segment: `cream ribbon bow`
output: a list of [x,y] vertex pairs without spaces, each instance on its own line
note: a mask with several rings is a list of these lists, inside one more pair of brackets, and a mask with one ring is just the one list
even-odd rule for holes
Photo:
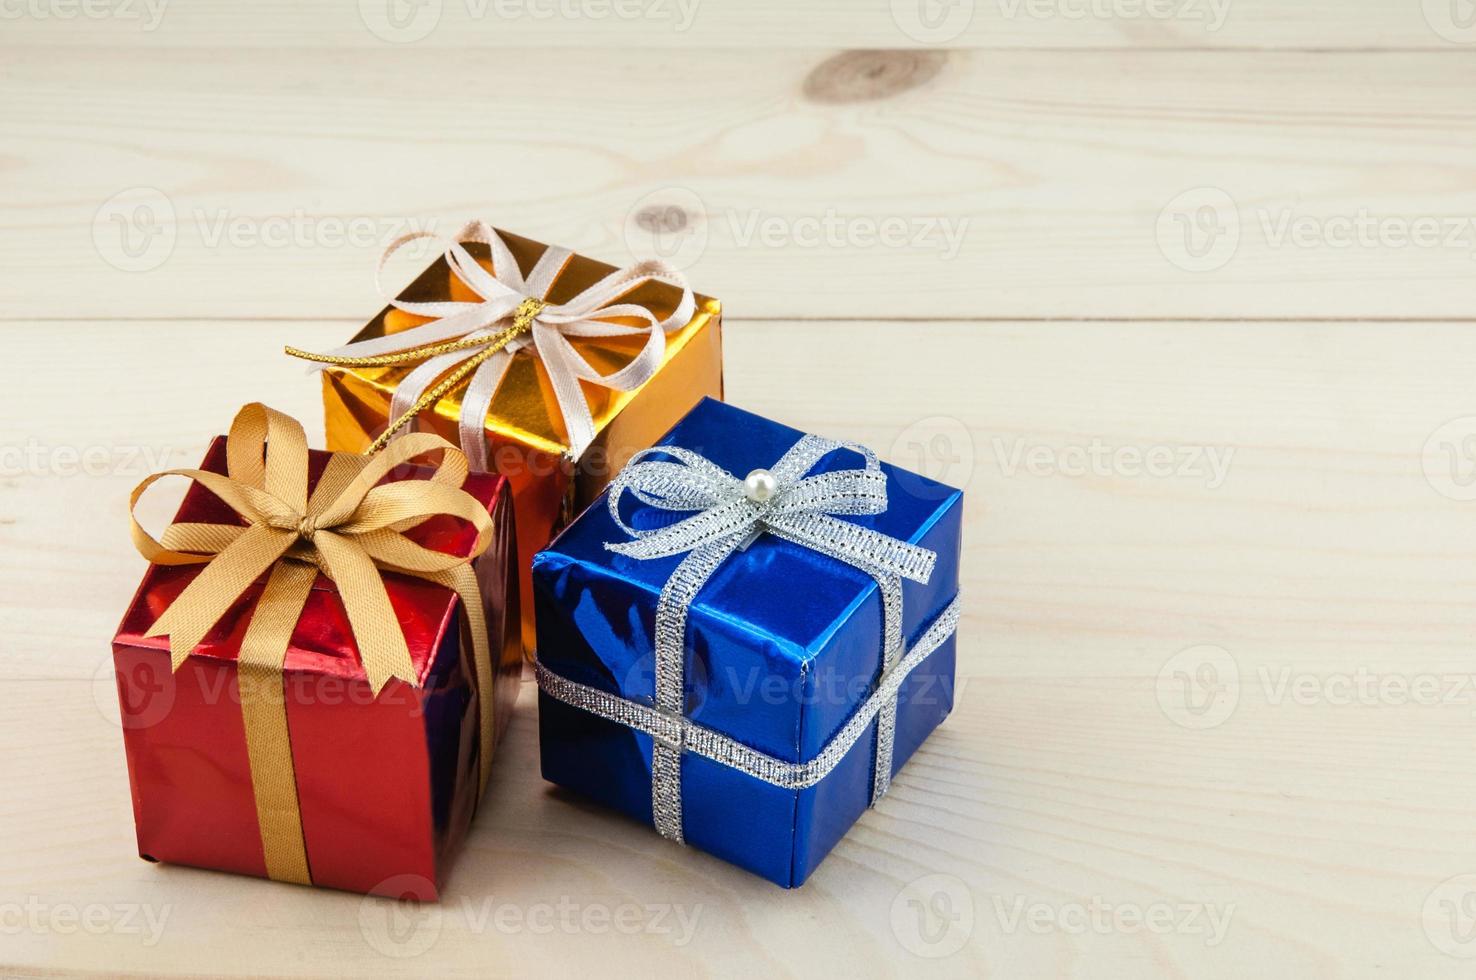
[[[545,366],[567,432],[571,456],[578,460],[597,433],[580,381],[622,392],[637,389],[654,375],[662,362],[667,333],[688,324],[696,308],[695,298],[680,271],[664,262],[648,261],[612,272],[564,303],[551,303],[547,297],[573,253],[563,248],[549,245],[526,277],[500,235],[482,220],[468,222],[446,245],[445,259],[453,274],[479,299],[472,301],[405,302],[386,293],[379,278],[388,260],[410,241],[440,237],[428,230],[404,235],[389,245],[376,271],[376,285],[392,307],[414,315],[433,318],[430,322],[387,336],[355,342],[318,355],[288,347],[288,353],[326,365],[369,366],[417,364],[395,389],[390,408],[390,427],[375,445],[381,445],[401,426],[465,380],[459,422],[460,443],[475,471],[490,469],[484,426],[491,403],[514,354],[530,345]],[[648,338],[638,355],[625,366],[606,375],[598,371],[573,345],[570,339],[640,336]],[[646,306],[618,301],[634,289],[653,280],[679,287],[681,297],[671,315],[660,319]],[[490,247],[493,271],[486,271],[463,246],[469,241]],[[638,326],[614,322],[618,318],[639,320]]]

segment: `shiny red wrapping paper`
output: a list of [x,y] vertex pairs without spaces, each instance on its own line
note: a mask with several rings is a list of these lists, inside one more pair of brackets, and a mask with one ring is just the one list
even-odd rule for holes
[[[477,808],[479,753],[476,677],[465,619],[455,590],[387,571],[384,585],[405,636],[421,688],[394,679],[374,698],[334,582],[320,574],[292,635],[284,666],[284,695],[304,841],[314,885],[427,900],[438,898],[440,884]],[[176,672],[171,673],[168,638],[143,635],[203,567],[151,565],[112,643],[139,851],[144,859],[266,876],[234,660],[266,576],[246,591]],[[492,544],[473,564],[485,608],[494,673],[494,728],[499,739],[508,724],[521,670],[517,565],[510,492],[503,477],[473,473],[462,488],[487,507],[496,527]],[[473,547],[475,530],[450,517],[434,517],[406,534],[425,547],[465,556]],[[242,523],[230,509],[199,484],[191,484],[175,522]],[[216,439],[200,468],[225,473],[225,439]],[[310,485],[315,485],[331,453],[312,451]]]

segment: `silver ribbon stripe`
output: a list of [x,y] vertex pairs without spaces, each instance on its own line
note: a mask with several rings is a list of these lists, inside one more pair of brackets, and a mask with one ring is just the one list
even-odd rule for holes
[[[483,221],[472,221],[452,239],[444,241],[446,262],[455,276],[478,297],[478,301],[407,302],[385,293],[381,280],[384,267],[395,253],[414,240],[440,237],[428,230],[404,235],[390,244],[380,260],[375,283],[391,307],[433,320],[387,336],[350,343],[326,353],[337,357],[366,357],[392,354],[443,341],[483,338],[490,342],[510,324],[520,305],[528,298],[546,303],[533,320],[530,333],[516,338],[476,368],[463,392],[458,427],[461,446],[474,470],[490,469],[484,425],[493,398],[514,354],[530,345],[546,369],[569,437],[571,458],[578,459],[597,435],[580,381],[624,392],[636,389],[654,376],[662,361],[667,333],[689,324],[696,308],[695,298],[680,271],[661,261],[646,261],[611,273],[564,303],[547,303],[547,296],[573,253],[560,247],[547,246],[526,278],[501,236]],[[394,420],[408,412],[437,380],[483,348],[472,346],[429,358],[415,367],[396,387],[387,417]],[[603,375],[577,351],[569,339],[642,335],[648,338],[638,355],[621,369]],[[615,302],[632,290],[650,281],[662,281],[681,290],[675,310],[663,320],[639,304]],[[494,271],[489,273],[462,245],[468,241],[489,246]],[[618,317],[644,321],[634,326],[610,321]]]
[[[683,842],[680,754],[688,750],[776,785],[797,789],[812,785],[829,773],[875,718],[877,737],[871,803],[875,806],[890,784],[898,689],[908,674],[957,629],[957,600],[942,613],[911,652],[903,656],[902,579],[926,583],[936,562],[936,553],[834,516],[878,514],[887,508],[886,480],[875,454],[865,447],[805,435],[769,470],[756,470],[741,480],[698,454],[680,447],[658,447],[638,453],[608,489],[608,506],[613,519],[633,540],[605,545],[612,552],[641,559],[685,554],[658,597],[655,631],[655,707],[580,685],[537,665],[539,687],[557,699],[652,736],[653,823],[664,837]],[[803,764],[777,759],[694,723],[684,715],[686,624],[688,609],[700,589],[726,559],[766,532],[864,570],[878,583],[883,608],[883,657],[881,681],[863,706],[815,758]],[[668,526],[642,530],[628,525],[619,513],[620,498],[628,491],[647,507],[696,513]],[[865,467],[806,476],[823,457],[845,449],[863,456]]]
[[541,690],[558,700],[668,743],[785,789],[800,790],[817,784],[837,766],[887,704],[894,700],[909,674],[956,632],[961,606],[957,599],[938,616],[910,651],[885,675],[871,696],[813,759],[799,764],[770,756],[685,717],[673,717],[648,705],[567,679],[539,663],[534,666]]

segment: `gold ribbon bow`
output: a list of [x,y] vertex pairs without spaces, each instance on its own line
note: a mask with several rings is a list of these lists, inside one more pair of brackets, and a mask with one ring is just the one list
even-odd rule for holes
[[[335,581],[374,696],[394,677],[418,688],[420,682],[380,574],[384,570],[414,576],[457,590],[468,619],[478,686],[480,737],[479,791],[486,790],[493,748],[493,669],[480,591],[470,562],[489,546],[494,526],[486,509],[461,487],[468,473],[466,457],[445,439],[425,433],[406,434],[372,457],[334,453],[314,490],[308,494],[309,458],[304,430],[296,420],[256,402],[239,411],[227,438],[227,476],[198,469],[170,470],[149,476],[135,488],[129,502],[133,541],[144,558],[158,565],[206,565],[154,623],[146,636],[169,635],[172,667],[176,671],[220,618],[263,573],[271,571],[243,638],[237,662],[241,701],[267,874],[274,879],[310,883],[285,714],[283,667],[289,641],[319,570]],[[142,528],[132,512],[144,490],[165,476],[183,476],[206,487],[245,520],[246,524],[172,523],[158,540]],[[468,556],[429,550],[401,533],[438,514],[471,522],[478,534]],[[430,478],[379,483],[394,467],[439,450],[443,456]]]

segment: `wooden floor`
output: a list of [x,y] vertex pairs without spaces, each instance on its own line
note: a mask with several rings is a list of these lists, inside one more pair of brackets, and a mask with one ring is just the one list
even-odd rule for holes
[[[1469,977],[1476,954],[1476,655],[1476,25],[1464,0],[958,0],[954,4],[839,0],[425,0],[421,5],[28,0],[0,10],[0,333],[7,354],[0,429],[0,974],[375,975],[1297,977]],[[385,242],[414,227],[452,228],[469,215],[614,261],[660,253],[727,305],[727,389],[731,400],[814,432],[859,440],[968,491],[957,710],[801,891],[788,892],[553,791],[537,777],[536,704],[528,681],[487,803],[441,905],[424,909],[137,860],[107,642],[144,566],[127,540],[126,493],[149,470],[192,463],[242,402],[261,399],[321,427],[315,386],[279,348],[339,343],[378,307],[371,272]]]

